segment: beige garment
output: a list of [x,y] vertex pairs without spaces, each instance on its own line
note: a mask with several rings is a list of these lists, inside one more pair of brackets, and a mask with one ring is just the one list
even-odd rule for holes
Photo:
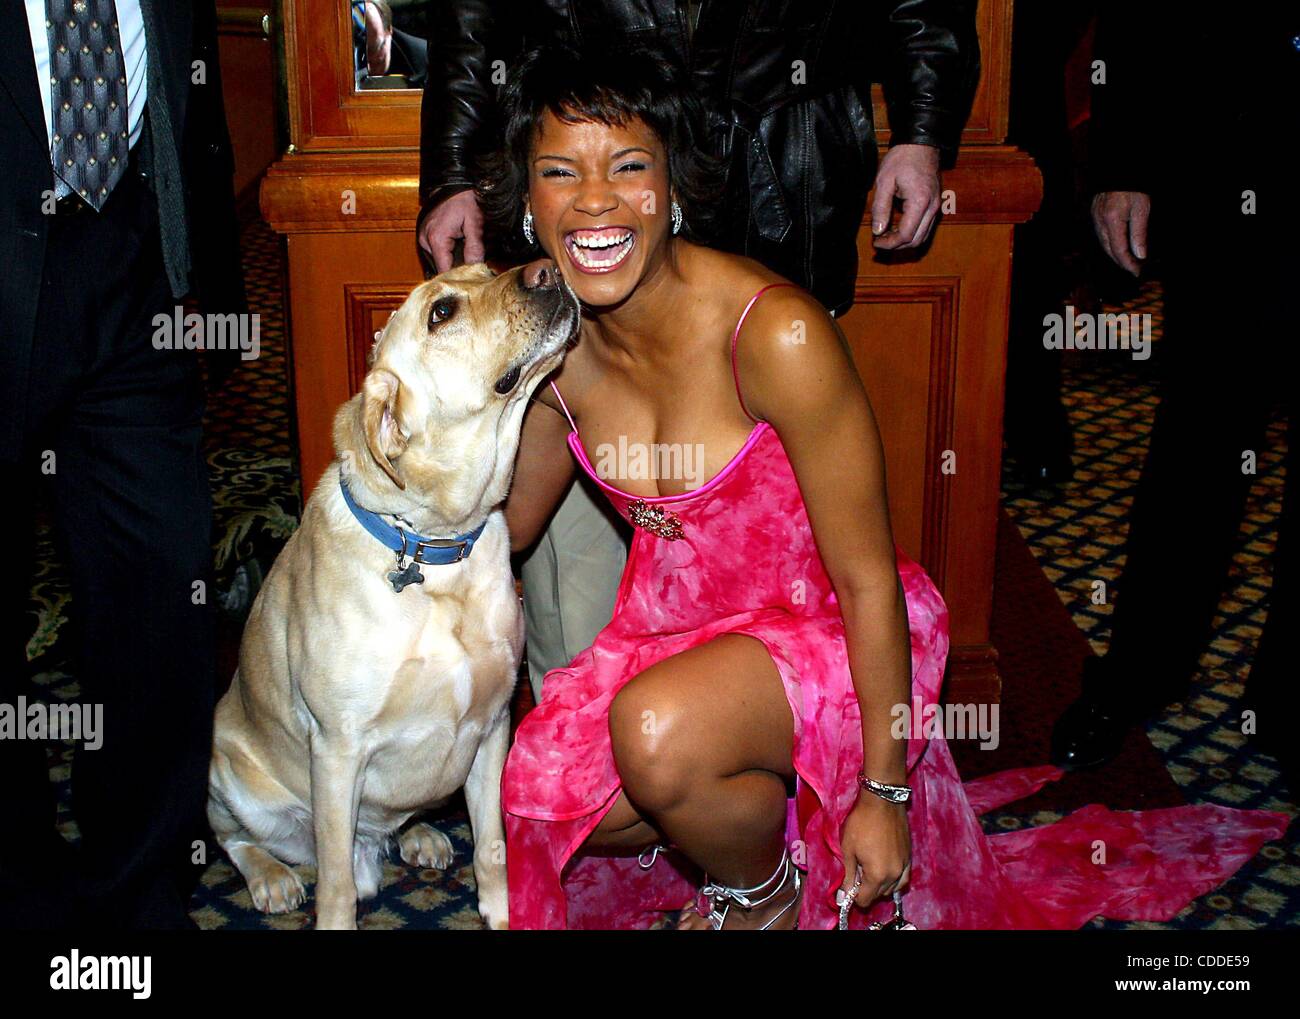
[[540,701],[543,677],[547,671],[568,664],[575,656],[592,645],[597,634],[610,621],[627,554],[628,528],[588,477],[580,476],[572,485],[531,554],[522,564],[527,663],[534,697]]

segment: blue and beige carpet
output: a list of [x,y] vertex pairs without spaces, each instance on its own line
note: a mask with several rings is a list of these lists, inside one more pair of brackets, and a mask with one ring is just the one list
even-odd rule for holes
[[[1138,478],[1156,401],[1152,381],[1160,363],[1158,353],[1148,362],[1077,358],[1067,363],[1064,393],[1076,440],[1076,478],[1059,493],[1035,492],[1006,479],[993,623],[1004,676],[1004,747],[984,760],[958,753],[965,774],[1045,760],[1046,735],[1055,710],[1069,700],[1082,658],[1105,650],[1109,636],[1109,606],[1092,604],[1092,581],[1120,575],[1126,516]],[[990,833],[1049,822],[1092,798],[1116,807],[1164,806],[1183,801],[1297,811],[1282,789],[1274,761],[1246,747],[1232,723],[1268,607],[1269,567],[1281,501],[1283,432],[1274,428],[1243,523],[1232,578],[1190,699],[1169,709],[1110,767],[1090,776],[1075,776],[1030,800],[985,818]],[[279,241],[264,224],[254,223],[244,231],[245,273],[253,309],[262,316],[262,355],[243,365],[207,413],[207,449],[216,506],[215,554],[223,624],[222,669],[232,669],[242,614],[280,546],[296,526],[299,504],[281,286],[284,265]],[[458,929],[478,927],[466,813],[455,803],[431,819],[452,839],[457,857],[446,872],[410,868],[394,857],[386,866],[380,895],[362,907],[362,928]],[[1093,923],[1099,927],[1233,928],[1300,926],[1300,847],[1293,827],[1289,839],[1268,845],[1237,876],[1166,924]],[[69,669],[64,623],[69,594],[47,534],[41,531],[33,596],[33,634],[28,650],[38,688],[51,700],[76,700],[80,691]],[[207,929],[295,929],[311,925],[311,899],[303,911],[270,918],[254,911],[242,880],[214,845],[208,845],[209,864],[191,905],[195,922]],[[74,840],[77,828],[66,808],[73,747],[53,744],[50,775],[62,793],[61,827]],[[1150,284],[1127,310],[1150,312],[1160,326],[1160,289]],[[299,869],[310,890],[314,873]]]

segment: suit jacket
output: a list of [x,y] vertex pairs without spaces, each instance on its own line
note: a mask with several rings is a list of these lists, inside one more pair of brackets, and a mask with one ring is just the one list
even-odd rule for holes
[[389,72],[406,76],[410,88],[423,88],[426,82],[428,59],[426,40],[395,28],[393,32]]
[[[422,111],[421,191],[422,215],[444,198],[473,185],[475,155],[496,144],[494,61],[510,66],[522,50],[557,40],[573,44],[599,44],[602,40],[654,46],[689,73],[709,113],[715,152],[727,166],[728,177],[719,246],[751,255],[811,291],[828,307],[841,310],[851,304],[856,266],[856,239],[877,164],[870,98],[871,82],[884,83],[894,143],[934,144],[952,161],[978,77],[979,53],[972,0],[704,0],[689,40],[683,0],[443,0],[433,6],[430,21],[429,70]],[[806,78],[795,83],[790,69],[801,60]]]
[[[146,167],[173,166],[179,181],[154,174],[159,204],[161,238],[175,297],[194,292],[206,312],[244,312],[246,307],[239,255],[232,180],[233,158],[221,94],[214,0],[142,0],[150,62],[149,120],[165,115],[175,137],[170,152],[159,153],[158,131],[147,131],[137,146],[150,138],[153,150],[142,152]],[[0,460],[18,456],[29,378],[38,300],[45,259],[48,218],[42,211],[43,195],[54,188],[47,130],[22,0],[0,0],[0,93],[0,134],[6,149],[0,184],[0,341]],[[193,60],[204,62],[206,84],[192,84]]]
[[[1094,80],[1090,91],[1089,178],[1091,191],[1135,191],[1156,195],[1186,209],[1197,208],[1198,226],[1205,227],[1215,214],[1240,215],[1238,182],[1283,186],[1283,174],[1294,174],[1292,158],[1300,128],[1296,98],[1300,91],[1300,8],[1293,3],[1253,4],[1245,11],[1213,18],[1186,16],[1186,6],[1173,0],[1105,0],[1099,6],[1094,56],[1104,66],[1105,82]],[[1231,176],[1220,207],[1206,190],[1216,189],[1225,172]],[[1291,213],[1292,201],[1274,203],[1278,211]]]

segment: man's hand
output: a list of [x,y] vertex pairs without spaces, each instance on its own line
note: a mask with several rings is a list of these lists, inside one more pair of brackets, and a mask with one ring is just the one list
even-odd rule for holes
[[1136,276],[1141,270],[1140,260],[1147,258],[1147,234],[1151,203],[1150,195],[1139,192],[1112,191],[1095,194],[1091,204],[1091,215],[1095,231],[1106,254],[1119,266]]
[[442,201],[427,215],[418,229],[418,240],[421,247],[433,259],[437,273],[448,271],[453,266],[453,246],[456,239],[464,238],[463,256],[466,263],[484,262],[485,252],[483,240],[483,219],[474,190],[468,189],[457,193]]
[[[939,170],[940,154],[936,147],[918,144],[901,144],[891,147],[881,162],[876,179],[872,215],[873,245],[879,249],[889,250],[915,248],[924,244],[930,235],[940,207],[941,185]],[[890,228],[895,198],[902,200],[902,216],[897,228]]]

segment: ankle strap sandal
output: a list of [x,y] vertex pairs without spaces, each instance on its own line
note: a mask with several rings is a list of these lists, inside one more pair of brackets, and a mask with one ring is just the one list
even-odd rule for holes
[[767,930],[798,901],[801,887],[800,871],[793,865],[788,850],[783,850],[782,857],[773,875],[765,881],[750,888],[736,888],[710,882],[706,874],[706,882],[700,889],[697,910],[702,917],[708,921],[714,930],[721,930],[733,903],[746,910],[754,909],[771,901],[785,888],[792,875],[794,892],[789,902],[758,929]]

